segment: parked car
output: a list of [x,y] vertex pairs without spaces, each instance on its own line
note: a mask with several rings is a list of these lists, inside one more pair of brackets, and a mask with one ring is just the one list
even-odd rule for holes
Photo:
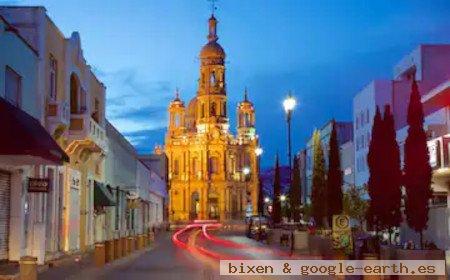
[[272,227],[272,223],[270,217],[266,216],[254,215],[249,218],[246,234],[247,237],[252,238],[258,240],[265,240],[267,237]]

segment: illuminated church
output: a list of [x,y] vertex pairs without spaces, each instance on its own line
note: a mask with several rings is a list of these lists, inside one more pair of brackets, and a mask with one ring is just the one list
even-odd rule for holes
[[218,219],[222,220],[241,219],[246,215],[257,213],[258,183],[259,172],[258,161],[258,137],[255,130],[255,112],[253,104],[248,100],[247,91],[244,92],[244,100],[237,105],[237,137],[229,131],[229,125],[226,84],[225,51],[218,42],[217,29],[217,21],[213,14],[209,20],[209,33],[207,37],[208,41],[200,51],[200,74],[197,93],[187,106],[180,98],[177,90],[175,99],[171,101],[168,109],[169,115],[169,121],[165,144],[165,150],[168,160],[169,188],[169,218],[171,222],[198,219]]

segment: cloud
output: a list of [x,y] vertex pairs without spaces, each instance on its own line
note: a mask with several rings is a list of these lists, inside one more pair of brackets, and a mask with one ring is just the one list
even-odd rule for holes
[[160,129],[150,129],[138,130],[130,132],[123,133],[126,138],[134,145],[138,152],[138,153],[143,154],[152,152],[155,145],[158,144],[163,144],[165,134],[166,130],[164,127]]
[[134,121],[144,121],[153,120],[151,121],[158,120],[165,120],[166,112],[167,112],[167,108],[162,106],[155,106],[151,105],[149,106],[145,106],[140,108],[123,111],[117,113],[113,118],[116,119],[128,119]]

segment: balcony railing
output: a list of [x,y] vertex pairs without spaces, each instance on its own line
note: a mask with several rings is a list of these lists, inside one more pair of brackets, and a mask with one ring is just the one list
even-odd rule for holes
[[79,114],[71,114],[70,118],[69,137],[70,140],[79,140],[88,139],[92,140],[95,144],[101,148],[101,149],[106,150],[107,146],[105,129],[98,124],[89,114],[85,113]]

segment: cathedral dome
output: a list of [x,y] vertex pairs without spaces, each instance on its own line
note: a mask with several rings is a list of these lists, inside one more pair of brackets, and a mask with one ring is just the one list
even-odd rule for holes
[[201,59],[216,58],[220,58],[224,59],[225,57],[225,53],[221,45],[219,44],[215,41],[210,41],[201,49],[200,56]]

